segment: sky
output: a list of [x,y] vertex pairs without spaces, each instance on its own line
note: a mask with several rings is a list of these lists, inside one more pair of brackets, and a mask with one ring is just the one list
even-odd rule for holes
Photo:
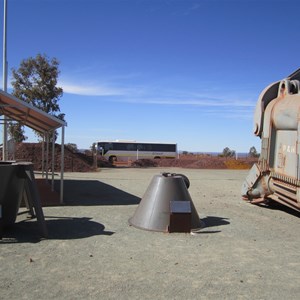
[[[271,83],[284,78],[300,67],[299,11],[300,2],[291,0],[109,0],[8,0],[7,27],[8,92],[11,92],[11,68],[17,69],[23,59],[34,57],[39,53],[58,59],[60,72],[57,85],[63,88],[64,93],[59,102],[61,112],[65,114],[67,125],[65,132],[65,143],[75,143],[79,149],[89,149],[94,142],[102,140],[128,140],[178,143],[178,149],[193,152],[221,152],[226,147],[239,152],[248,152],[253,145],[260,153],[260,139],[253,135],[253,114],[258,97],[262,90]],[[30,130],[26,130],[27,142],[37,141]],[[3,20],[3,0],[1,0],[1,12],[0,19]]]

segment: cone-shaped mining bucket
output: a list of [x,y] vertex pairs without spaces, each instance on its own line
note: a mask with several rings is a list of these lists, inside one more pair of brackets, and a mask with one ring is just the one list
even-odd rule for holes
[[[189,182],[186,176],[179,174],[163,173],[160,175],[155,175],[153,178],[132,218],[129,219],[129,224],[140,229],[165,232],[185,232],[200,229],[201,227],[201,222],[188,191],[186,186],[189,186]],[[189,224],[189,230],[180,230],[181,224],[176,224],[176,217],[172,219],[173,216],[179,213],[182,217],[177,219],[179,223],[183,220],[183,223],[185,223],[183,216],[187,216],[189,219],[185,218]],[[172,230],[170,223],[170,219],[173,224],[175,219],[175,227],[179,229],[179,230]],[[188,226],[182,225],[186,228]]]

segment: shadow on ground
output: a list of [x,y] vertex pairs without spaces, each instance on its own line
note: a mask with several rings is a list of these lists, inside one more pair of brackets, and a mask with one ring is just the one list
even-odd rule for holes
[[230,224],[229,219],[227,218],[212,216],[208,216],[204,218],[201,218],[201,221],[203,225],[203,227],[198,233],[202,234],[206,234],[217,233],[221,232],[221,230],[210,230],[210,228],[214,227],[227,225]]
[[208,216],[200,220],[203,221],[205,224],[206,229],[208,227],[210,227],[221,226],[230,224],[229,219],[227,218],[212,216]]
[[264,204],[265,203],[259,204],[253,204],[259,206],[260,208],[264,208],[266,209],[282,211],[290,215],[292,215],[299,218],[300,216],[300,212],[293,209],[287,206],[275,201],[271,201],[271,199],[269,202]]
[[[78,205],[82,206],[97,205],[134,205],[139,204],[141,198],[116,188],[110,185],[101,182],[96,180],[70,180],[66,179],[64,182],[64,202],[66,205],[70,205],[74,206]],[[59,181],[54,182],[58,188]]]
[[[110,231],[105,231],[105,227],[103,224],[92,221],[91,218],[84,217],[80,218],[70,217],[62,217],[64,218],[47,216],[45,221],[48,231],[48,235],[47,239],[58,240],[81,239],[99,235],[105,235],[109,236],[115,233]],[[9,228],[6,228],[3,233],[3,238],[0,243],[25,243],[27,242],[36,243],[41,241],[40,233],[36,219],[32,220],[26,220],[18,222]]]

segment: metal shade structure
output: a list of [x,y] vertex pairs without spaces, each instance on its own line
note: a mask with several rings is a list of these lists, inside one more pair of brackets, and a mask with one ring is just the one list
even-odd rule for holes
[[[65,121],[61,120],[54,116],[52,116],[28,103],[19,99],[8,93],[4,91],[0,90],[0,118],[5,116],[7,120],[19,121],[21,124],[26,126],[41,133],[46,138],[48,143],[49,136],[54,133],[55,129],[62,128],[61,139],[61,179],[60,198],[61,204],[63,201],[63,181],[64,159],[64,128],[67,124]],[[52,153],[52,163],[54,163],[54,142],[53,140]],[[54,185],[54,168],[52,168],[52,188]],[[47,173],[49,168],[45,169]],[[48,177],[48,173],[46,176]]]
[[55,117],[50,115],[28,103],[17,98],[1,90],[0,91],[0,115],[4,115],[10,119],[21,122],[22,124],[27,126],[41,133],[49,132],[64,126],[66,126],[66,122],[63,121]]

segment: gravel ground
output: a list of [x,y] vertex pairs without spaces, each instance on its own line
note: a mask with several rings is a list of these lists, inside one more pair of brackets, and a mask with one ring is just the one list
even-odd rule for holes
[[[299,214],[279,205],[272,208],[255,206],[241,201],[240,192],[242,183],[248,171],[225,170],[163,169],[158,168],[140,169],[115,168],[102,170],[96,173],[65,173],[65,205],[60,207],[45,207],[44,212],[49,233],[49,239],[40,239],[35,220],[26,220],[25,215],[21,214],[13,228],[6,232],[0,244],[0,283],[1,299],[300,299]],[[191,183],[189,192],[200,217],[206,226],[196,235],[177,233],[171,234],[141,230],[128,226],[128,219],[133,215],[138,204],[153,176],[164,171],[177,172],[187,175]]]

